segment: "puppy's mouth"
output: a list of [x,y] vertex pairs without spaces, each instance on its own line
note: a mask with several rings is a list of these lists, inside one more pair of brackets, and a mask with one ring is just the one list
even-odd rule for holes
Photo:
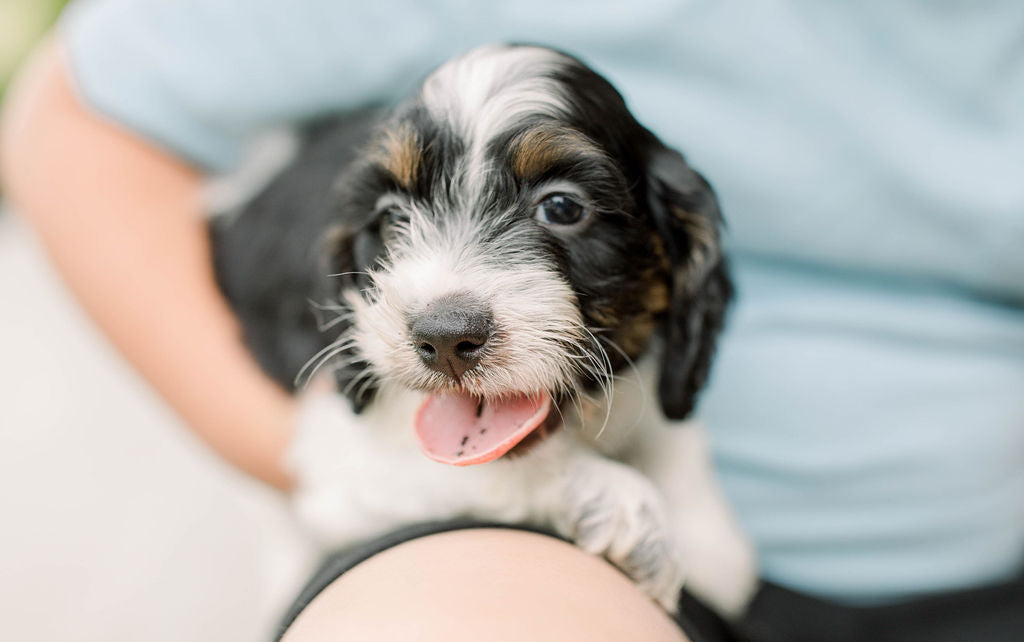
[[465,466],[490,462],[508,453],[520,445],[526,446],[537,441],[537,434],[546,431],[551,423],[548,419],[554,405],[548,393],[517,394],[491,399],[485,399],[464,393],[429,394],[416,412],[414,430],[422,451],[430,458],[449,465]]

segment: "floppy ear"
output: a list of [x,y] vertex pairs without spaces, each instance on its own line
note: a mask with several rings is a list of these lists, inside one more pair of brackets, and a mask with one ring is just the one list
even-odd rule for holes
[[[353,360],[353,347],[340,348],[341,344],[348,342],[347,333],[351,326],[350,310],[344,301],[342,290],[348,288],[364,288],[368,286],[363,266],[371,265],[380,251],[376,231],[357,234],[347,225],[340,223],[333,225],[320,240],[318,252],[326,269],[323,274],[329,275],[327,281],[321,281],[322,288],[311,306],[317,319],[318,329],[323,337],[331,342],[317,354],[324,358],[323,365],[332,372],[338,391],[348,398],[355,413],[360,413],[374,398],[377,388],[372,377],[368,376],[368,364],[361,360]],[[315,358],[306,365],[307,373],[320,365]],[[328,307],[319,304],[330,302]]]
[[706,382],[718,334],[723,324],[725,312],[733,291],[720,245],[720,230],[722,220],[714,192],[705,179],[688,165],[681,154],[658,144],[648,158],[647,181],[649,207],[656,227],[664,242],[671,265],[671,300],[663,331],[665,345],[658,385],[659,398],[663,412],[669,419],[684,419],[693,411],[699,392]]
[[[209,226],[217,282],[241,323],[244,340],[266,373],[290,392],[302,384],[300,373],[308,374],[307,364],[315,365],[319,358],[330,354],[347,328],[348,320],[343,309],[333,309],[333,304],[342,305],[340,290],[347,285],[357,285],[353,280],[362,255],[374,250],[365,246],[367,235],[354,233],[362,227],[339,210],[338,173],[352,158],[369,127],[366,117],[352,117],[317,132],[292,163],[236,215],[228,219],[214,219]],[[349,397],[357,413],[372,399],[375,390],[364,377],[363,363],[350,363],[343,350],[322,364],[336,376],[339,390]],[[331,310],[322,306],[330,302]]]
[[310,231],[283,226],[276,212],[282,211],[279,205],[257,198],[238,216],[228,220],[214,219],[210,225],[211,244],[217,281],[240,323],[244,341],[265,372],[289,392],[297,388],[297,376],[305,363],[332,340],[321,332],[311,300],[322,301],[324,297],[318,295],[324,287],[316,275],[327,275],[326,269],[315,260]]
[[[349,326],[343,310],[322,306],[327,302],[339,302],[341,279],[328,275],[354,272],[350,238],[338,228],[330,228],[327,232],[313,227],[282,225],[274,213],[295,211],[276,207],[263,210],[258,199],[239,217],[230,221],[214,220],[209,227],[217,282],[241,324],[244,341],[264,371],[286,390],[296,391],[323,357],[323,366],[330,368],[332,364],[329,354]],[[372,399],[374,389],[360,386],[361,364],[347,362],[333,370],[339,389],[347,395],[357,413]]]

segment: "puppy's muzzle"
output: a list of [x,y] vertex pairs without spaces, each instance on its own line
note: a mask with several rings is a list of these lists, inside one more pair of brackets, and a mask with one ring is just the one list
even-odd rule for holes
[[428,367],[458,381],[465,372],[477,366],[494,331],[493,315],[486,303],[469,294],[455,294],[436,299],[411,319],[409,327],[411,342],[421,361]]

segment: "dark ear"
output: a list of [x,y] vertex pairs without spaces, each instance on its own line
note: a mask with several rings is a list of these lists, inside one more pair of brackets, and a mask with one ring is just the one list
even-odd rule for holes
[[664,346],[658,389],[662,410],[669,419],[684,419],[693,411],[699,392],[706,382],[716,342],[733,291],[720,245],[721,216],[713,189],[702,176],[689,167],[682,155],[659,144],[649,156],[647,171],[648,201],[655,225],[664,242],[671,265],[671,301],[663,330]]
[[353,272],[349,239],[333,228],[316,239],[311,229],[299,231],[277,224],[263,212],[251,208],[232,221],[214,220],[209,228],[218,284],[240,322],[245,343],[265,372],[286,390],[298,391],[316,366],[332,370],[339,390],[348,395],[357,413],[372,399],[375,390],[359,376],[364,372],[358,363],[350,363],[345,354],[332,354],[334,346],[342,340],[349,323],[339,297],[342,277],[329,276]]
[[321,281],[322,288],[314,293],[315,298],[309,302],[317,320],[318,328],[323,337],[329,341],[305,367],[299,376],[299,383],[319,372],[332,374],[338,391],[349,399],[357,415],[374,399],[377,389],[366,362],[356,357],[350,341],[351,311],[342,294],[345,289],[368,287],[366,273],[359,268],[373,263],[359,261],[360,254],[370,251],[365,245],[374,243],[367,241],[368,232],[354,232],[346,224],[336,224],[329,229],[320,241],[319,255],[325,268],[320,272],[328,277]]
[[[331,347],[349,343],[348,331],[351,327],[350,311],[341,292],[346,289],[363,289],[369,287],[366,267],[374,264],[381,251],[380,239],[376,229],[356,231],[345,224],[337,224],[328,231],[323,240],[323,255],[327,261],[330,285],[320,300],[331,302],[330,307],[317,306],[320,331],[333,338]],[[333,374],[338,390],[350,400],[353,410],[358,414],[374,399],[378,388],[366,362],[355,358],[355,348],[347,347],[341,351],[333,353],[324,364]]]
[[[322,126],[305,146],[293,163],[231,219],[214,219],[209,226],[217,282],[241,323],[245,341],[266,373],[290,392],[302,385],[310,367],[334,350],[347,329],[348,321],[340,295],[343,287],[353,284],[360,254],[373,250],[362,247],[366,235],[355,233],[361,228],[339,211],[338,184],[339,169],[348,163],[370,127],[365,116]],[[340,390],[350,398],[357,413],[372,399],[375,391],[361,363],[351,363],[347,351],[340,351],[323,361],[321,372],[334,372]]]

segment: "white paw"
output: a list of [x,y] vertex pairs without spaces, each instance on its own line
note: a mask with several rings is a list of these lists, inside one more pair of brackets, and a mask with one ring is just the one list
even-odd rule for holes
[[670,613],[676,612],[679,593],[683,584],[682,561],[671,535],[663,499],[651,482],[636,470],[617,462],[596,458],[584,460],[566,470],[560,512],[554,516],[555,527],[563,535],[573,540],[581,549],[604,557],[621,569],[647,594],[658,602]]

